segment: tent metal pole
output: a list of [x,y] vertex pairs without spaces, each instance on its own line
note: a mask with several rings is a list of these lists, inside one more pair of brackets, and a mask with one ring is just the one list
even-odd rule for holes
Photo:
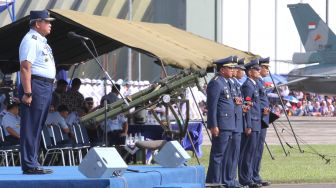
[[159,60],[163,71],[166,78],[168,75],[166,69],[162,61],[160,60]]

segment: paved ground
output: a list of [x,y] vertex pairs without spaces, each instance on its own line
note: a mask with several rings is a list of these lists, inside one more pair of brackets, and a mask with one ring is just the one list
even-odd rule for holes
[[267,187],[270,188],[336,188],[336,184],[283,184],[279,185],[274,185]]
[[[310,144],[336,144],[336,138],[335,140],[336,132],[336,118],[323,117],[317,118],[319,117],[290,117],[290,121],[292,126],[295,133],[298,137],[298,140],[302,139],[304,141]],[[285,117],[280,119],[274,123],[274,124],[278,131],[280,137],[290,143],[296,143],[292,133],[288,122]],[[268,130],[268,134],[266,140],[268,144],[280,144],[278,137],[276,135],[275,130],[272,125]]]
[[[335,140],[336,132],[336,117],[290,117],[290,121],[295,133],[298,137],[299,142],[301,140],[309,144],[336,144],[336,138]],[[292,133],[288,122],[286,118],[282,117],[274,123],[274,124],[278,131],[280,137],[282,141],[286,141],[288,143],[295,146],[296,142]],[[273,128],[272,124],[268,130],[266,141],[269,145],[279,145],[280,143],[275,131],[274,126]],[[211,145],[207,133],[203,128],[203,139],[204,137],[203,145]]]

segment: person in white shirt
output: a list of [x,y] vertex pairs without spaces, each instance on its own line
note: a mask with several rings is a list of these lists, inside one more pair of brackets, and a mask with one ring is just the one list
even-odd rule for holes
[[53,137],[50,126],[59,126],[64,134],[69,134],[67,135],[72,136],[69,126],[67,124],[65,119],[66,119],[69,113],[69,110],[66,105],[60,105],[57,109],[57,111],[55,112],[48,113],[46,124],[48,127],[50,137]]
[[[111,118],[107,120],[107,127],[103,121],[100,125],[101,130],[105,133],[107,132],[108,140],[108,146],[115,146],[122,145],[125,143],[126,137],[128,131],[128,127],[127,118],[122,114],[120,114],[116,116],[118,117]],[[119,90],[120,86],[116,84],[116,88],[114,87],[113,86],[112,91],[101,99],[101,107],[103,107],[106,99],[108,104],[110,104],[118,100],[118,94],[117,90]]]
[[15,103],[9,104],[7,106],[7,111],[4,115],[2,119],[2,125],[4,129],[5,139],[5,141],[9,142],[12,145],[18,145],[20,141],[20,124],[19,107],[19,103],[13,102]]

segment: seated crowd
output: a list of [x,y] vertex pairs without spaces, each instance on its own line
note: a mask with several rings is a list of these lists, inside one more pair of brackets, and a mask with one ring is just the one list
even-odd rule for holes
[[[79,91],[82,83],[80,79],[76,78],[72,80],[70,89],[66,90],[67,82],[64,80],[58,80],[56,88],[53,94],[53,98],[49,114],[48,115],[46,124],[60,127],[64,134],[68,134],[69,138],[74,138],[74,128],[71,127],[75,124],[80,124],[79,118],[95,110],[104,106],[104,101],[106,100],[108,104],[112,103],[119,99],[118,96],[118,91],[113,87],[107,95],[102,97],[99,105],[94,108],[94,101],[93,97],[85,97]],[[103,122],[98,125],[91,125],[85,127],[89,137],[91,143],[97,144],[103,142],[103,136],[106,130],[108,137],[108,146],[121,145],[125,144],[125,138],[127,134],[128,125],[126,117],[122,114],[121,114],[116,117],[108,119],[106,129],[105,126],[105,122]],[[120,86],[116,84],[117,89],[120,90]]]
[[336,104],[336,99],[334,96],[320,95],[312,93],[306,93],[293,91],[289,91],[289,96],[293,96],[295,100],[296,101],[287,100],[284,97],[284,109],[282,106],[279,100],[275,100],[273,103],[273,111],[279,114],[283,114],[285,111],[290,116],[318,116],[329,117],[336,116],[335,106]]
[[[71,87],[67,90],[68,82],[62,79],[57,81],[55,90],[52,95],[52,99],[46,122],[50,136],[53,137],[51,126],[56,126],[60,127],[63,134],[68,136],[70,139],[74,139],[74,134],[73,125],[79,122],[79,118],[99,108],[103,107],[105,99],[108,104],[115,102],[118,98],[118,93],[116,89],[112,89],[111,92],[101,98],[100,104],[94,108],[94,102],[93,97],[84,97],[79,91],[81,84],[81,79],[76,78],[71,81]],[[127,119],[122,113],[116,117],[107,120],[107,125],[105,129],[104,122],[103,122],[98,125],[94,125],[86,127],[89,138],[92,143],[102,142],[103,135],[106,129],[109,140],[108,144],[109,146],[116,145],[123,145],[125,142],[125,138],[128,128]],[[10,102],[6,102],[4,108],[0,114],[0,118],[2,133],[6,142],[10,145],[18,145],[20,142],[20,127],[19,104],[19,100]],[[120,91],[120,86],[116,84],[116,86]]]

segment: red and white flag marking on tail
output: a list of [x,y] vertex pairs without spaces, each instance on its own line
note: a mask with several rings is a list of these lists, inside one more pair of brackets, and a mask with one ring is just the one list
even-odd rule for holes
[[316,22],[309,22],[308,25],[308,29],[316,29]]

